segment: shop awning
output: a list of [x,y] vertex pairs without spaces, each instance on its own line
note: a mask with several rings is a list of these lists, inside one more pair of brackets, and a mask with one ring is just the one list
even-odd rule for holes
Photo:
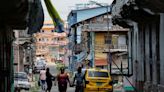
[[95,66],[106,66],[107,64],[107,60],[105,59],[98,59],[96,60],[95,61]]

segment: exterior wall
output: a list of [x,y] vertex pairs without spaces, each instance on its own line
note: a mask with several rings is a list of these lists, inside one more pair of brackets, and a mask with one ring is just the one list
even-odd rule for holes
[[158,68],[157,68],[159,64],[157,63],[159,62],[158,58],[159,52],[158,53],[159,39],[158,32],[159,27],[158,23],[154,22],[150,22],[146,24],[137,23],[139,24],[134,23],[133,26],[133,31],[131,31],[130,36],[129,36],[131,40],[130,39],[129,48],[130,52],[129,53],[132,58],[133,66],[133,81],[138,91],[142,91],[144,90],[146,92],[151,92],[149,91],[157,92],[157,87],[159,79],[158,76],[159,75]]
[[[133,11],[128,12],[125,10],[128,9],[132,9],[131,5],[125,3],[129,2],[133,2],[134,0],[125,0],[119,1],[120,0],[115,0],[116,4],[114,6],[112,10],[114,11],[113,15],[119,15],[121,11],[121,16],[123,17],[123,21],[127,22],[127,24],[131,26],[131,24],[133,24],[133,28],[131,32],[129,32],[129,55],[130,59],[129,60],[129,65],[132,61],[133,63],[133,83],[134,83],[137,90],[137,92],[143,92],[141,91],[148,92],[163,92],[164,88],[163,83],[164,83],[163,76],[164,76],[163,69],[164,64],[163,63],[164,52],[163,49],[164,45],[163,44],[163,37],[164,31],[163,33],[164,26],[163,28],[164,22],[164,17],[163,13],[159,14],[161,11],[161,6],[158,6],[158,3],[153,1],[148,1],[144,2],[137,0],[135,0],[137,2],[136,3],[135,7],[140,6],[138,7],[139,9],[137,10],[143,9],[145,13],[138,14],[148,19],[146,20],[145,18],[142,22],[140,16],[135,16],[130,14],[131,13],[138,11],[134,9]],[[159,7],[158,8],[157,10],[156,7],[152,7],[151,4]],[[158,14],[152,12],[154,11],[159,12]],[[151,5],[146,6],[148,2]],[[125,17],[123,13],[123,12],[126,12]],[[127,16],[126,16],[127,13],[131,15]],[[123,5],[125,5],[128,7],[123,7]],[[145,15],[146,12],[148,15]],[[147,7],[147,9],[144,8]],[[150,17],[149,14],[149,12],[150,13]],[[159,17],[160,14],[160,19]],[[135,21],[136,23],[133,22]]]
[[0,85],[0,91],[5,92],[12,92],[13,90],[14,81],[13,80],[13,76],[14,72],[13,67],[13,53],[12,42],[14,39],[14,34],[11,28],[10,27],[5,25],[6,24],[1,23],[0,26],[0,45],[1,43],[0,48],[0,75],[1,73],[0,80],[1,82],[0,83],[1,87]]
[[[133,24],[133,28],[130,28],[131,31],[129,31],[128,36],[128,58],[129,56],[128,60],[129,58],[128,63],[129,71],[129,75],[134,75],[130,77],[127,78],[131,80],[130,81],[133,85],[134,86],[135,86],[138,79],[138,72],[139,74],[138,67],[139,60],[138,59],[139,55],[139,51],[138,48],[139,50],[138,37],[138,32],[139,32],[138,28],[138,24],[134,22],[131,24]],[[125,83],[125,87],[133,87],[130,85],[126,85]]]
[[14,30],[15,35],[14,33],[16,39],[13,43],[13,47],[14,59],[14,70],[15,72],[24,71],[24,65],[30,63],[28,62],[27,62],[26,58],[27,54],[25,53],[26,47],[22,45],[26,43],[26,42],[30,42],[31,37],[27,34],[27,30]]
[[[105,53],[103,53],[105,48],[107,48],[107,45],[105,45],[105,36],[106,32],[95,32],[95,67],[97,65],[102,66],[107,66],[107,54]],[[98,63],[101,63],[97,61],[102,61],[102,63],[101,64],[103,65],[99,65]],[[104,67],[106,68],[108,67]]]
[[126,36],[124,35],[120,35],[118,38],[118,45],[126,45]]
[[56,60],[64,60],[65,56],[64,56],[66,52],[66,46],[68,42],[66,36],[67,36],[65,32],[63,33],[56,33],[54,29],[53,23],[51,22],[45,22],[45,23],[42,29],[38,33],[34,34],[34,37],[36,40],[35,44],[36,48],[36,54],[34,54],[38,57],[44,57],[47,61],[48,62],[54,62]]

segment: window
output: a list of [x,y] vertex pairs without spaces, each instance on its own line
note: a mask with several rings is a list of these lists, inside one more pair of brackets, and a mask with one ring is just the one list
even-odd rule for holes
[[47,39],[46,37],[46,41],[49,41],[48,37]]
[[55,32],[55,30],[51,30],[51,32]]
[[65,38],[60,38],[60,41],[63,41],[64,39]]
[[111,44],[111,36],[105,35],[104,38],[105,39],[104,43],[107,44]]
[[39,48],[40,49],[42,49],[40,45]]
[[39,41],[41,41],[40,37],[38,40]]
[[41,30],[41,32],[44,32],[44,30]]
[[88,74],[89,77],[109,77],[108,73],[106,72],[94,71],[89,71]]
[[43,47],[42,45],[42,49],[45,49],[44,45]]

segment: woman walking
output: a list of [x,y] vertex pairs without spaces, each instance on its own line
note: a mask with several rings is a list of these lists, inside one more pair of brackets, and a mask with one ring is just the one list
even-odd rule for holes
[[58,86],[59,92],[66,92],[67,88],[67,84],[69,81],[69,86],[70,84],[71,86],[69,78],[67,74],[66,72],[65,74],[65,70],[66,69],[62,68],[61,67],[60,72],[57,76]]

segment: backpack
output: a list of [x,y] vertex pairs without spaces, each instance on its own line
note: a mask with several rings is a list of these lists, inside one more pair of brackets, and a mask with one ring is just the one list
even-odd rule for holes
[[76,80],[76,84],[79,85],[83,84],[84,76],[84,74],[82,73],[76,73],[75,76]]

